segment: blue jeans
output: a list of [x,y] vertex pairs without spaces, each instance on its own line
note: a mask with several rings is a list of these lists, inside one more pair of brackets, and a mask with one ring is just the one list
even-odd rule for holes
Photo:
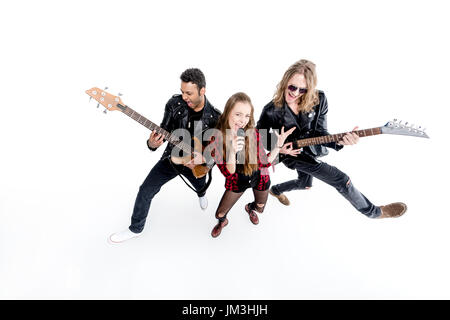
[[[177,176],[178,174],[174,167],[185,177],[186,177],[196,190],[200,190],[205,186],[206,180],[206,176],[198,179],[194,177],[190,169],[182,165],[171,164],[169,159],[165,158],[158,161],[152,169],[140,187],[137,195],[131,220],[131,224],[129,228],[132,232],[139,233],[143,230],[153,197],[158,193],[163,185]],[[206,191],[198,194],[199,198],[205,195]]]
[[324,162],[295,160],[291,159],[285,159],[283,162],[288,168],[296,170],[299,178],[279,184],[273,186],[271,190],[274,194],[279,195],[284,192],[295,190],[305,189],[312,186],[312,179],[314,177],[334,187],[342,195],[360,212],[370,218],[376,218],[381,215],[381,209],[377,206],[373,205],[363,194],[356,189],[348,176],[337,168]]

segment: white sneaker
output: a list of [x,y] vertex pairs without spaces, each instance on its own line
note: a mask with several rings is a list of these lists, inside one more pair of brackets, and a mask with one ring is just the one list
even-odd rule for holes
[[206,196],[202,196],[204,197],[199,197],[199,200],[200,206],[202,210],[206,210],[206,209],[208,205],[208,201]]
[[115,233],[111,235],[110,234],[109,241],[112,243],[121,243],[133,238],[135,238],[141,235],[141,233],[135,233],[131,231],[127,228],[127,229],[120,232]]

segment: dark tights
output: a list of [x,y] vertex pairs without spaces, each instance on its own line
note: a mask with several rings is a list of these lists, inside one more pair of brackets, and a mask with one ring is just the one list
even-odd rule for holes
[[[228,190],[226,190],[220,202],[215,215],[217,219],[218,218],[220,222],[224,221],[229,211],[240,198],[244,192],[235,192]],[[261,213],[264,211],[264,208],[268,198],[268,190],[263,191],[259,191],[255,189],[252,189],[255,197],[255,201],[250,204],[249,205],[251,209]]]

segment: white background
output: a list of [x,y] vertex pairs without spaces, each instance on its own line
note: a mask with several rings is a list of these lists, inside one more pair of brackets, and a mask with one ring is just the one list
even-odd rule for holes
[[[0,66],[1,109],[0,122],[1,145],[0,176],[0,298],[13,299],[449,299],[449,240],[447,120],[450,111],[447,91],[449,70],[448,7],[445,1],[170,1],[161,2],[129,1],[10,1],[0,4],[1,55]],[[83,91],[94,86],[108,86],[111,93],[123,92],[122,101],[158,124],[162,118],[164,105],[171,95],[179,92],[179,75],[188,67],[202,68],[207,78],[207,98],[221,111],[229,95],[242,90],[252,97],[257,119],[263,106],[269,102],[286,68],[302,57],[316,62],[320,88],[326,92],[329,102],[329,131],[335,133],[383,125],[394,117],[425,126],[431,139],[384,135],[362,139],[357,146],[349,146],[322,159],[348,173],[356,187],[377,205],[400,201],[408,203],[408,212],[399,219],[370,220],[359,213],[331,187],[315,179],[312,190],[287,193],[292,204],[287,208],[271,197],[257,227],[251,224],[243,208],[253,197],[249,190],[229,213],[230,223],[216,240],[209,235],[215,223],[214,213],[224,189],[224,179],[215,167],[214,180],[208,192],[209,208],[202,213],[195,195],[178,178],[165,185],[153,202],[143,236],[118,246],[107,244],[107,236],[128,226],[138,188],[163,151],[149,152],[145,145],[149,130],[118,112],[103,114]],[[280,164],[271,178],[275,184],[294,178],[296,174]]]

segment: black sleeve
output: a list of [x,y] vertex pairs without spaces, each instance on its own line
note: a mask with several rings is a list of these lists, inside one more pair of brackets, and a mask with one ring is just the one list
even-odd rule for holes
[[269,107],[267,104],[263,109],[260,116],[259,120],[257,122],[256,128],[258,129],[260,136],[261,142],[262,140],[263,145],[266,150],[271,150],[271,142],[277,140],[273,140],[271,139],[276,139],[276,137],[273,133],[271,134],[268,132],[273,128],[273,124],[271,118],[269,114]]
[[157,150],[157,148],[153,148],[149,146],[148,142],[148,138],[146,144],[148,145],[146,146],[150,149],[148,150],[155,151]]
[[[163,119],[160,125],[161,128],[169,132],[171,132],[172,122],[172,110],[173,98],[166,103]],[[146,142],[148,148],[152,151],[156,151],[158,149],[156,148],[151,148],[148,144],[148,138]]]
[[[321,103],[320,108],[320,113],[318,116],[317,124],[316,125],[315,136],[321,136],[330,135],[327,128],[327,123],[328,103],[325,94],[323,94],[323,95],[320,102]],[[335,149],[337,151],[343,148],[343,146],[339,145],[335,142],[330,142],[332,143],[328,143],[324,144],[326,147]]]
[[[277,141],[277,137],[274,132],[270,133],[268,132],[274,128],[272,111],[270,107],[271,104],[269,104],[264,107],[256,126],[258,130],[263,147],[270,152]],[[272,164],[274,165],[282,161],[286,158],[286,154],[279,154],[276,160]]]
[[166,104],[163,119],[160,125],[160,127],[169,132],[173,131],[172,125],[173,127],[172,119],[173,99],[172,97]]

